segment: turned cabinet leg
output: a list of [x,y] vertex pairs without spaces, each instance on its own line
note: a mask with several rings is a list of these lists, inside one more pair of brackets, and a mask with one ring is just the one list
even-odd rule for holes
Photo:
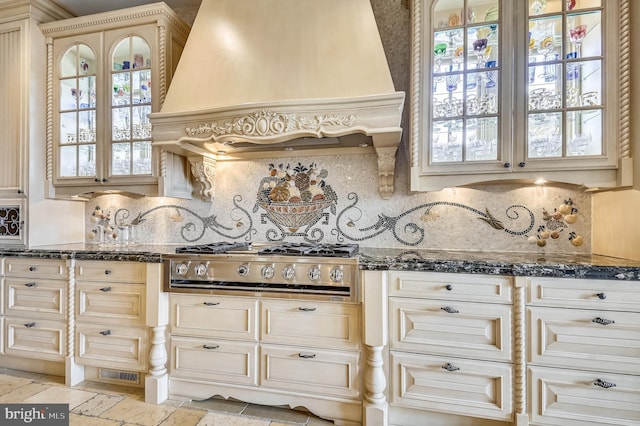
[[364,384],[365,384],[364,407],[364,420],[363,424],[377,426],[386,426],[388,423],[388,403],[385,398],[384,391],[386,387],[386,380],[383,368],[384,363],[382,355],[383,346],[367,346],[367,359]]
[[152,327],[151,347],[149,361],[150,365],[149,372],[145,379],[145,402],[158,404],[168,399],[168,375],[166,365],[168,358],[165,346],[165,332],[166,326]]

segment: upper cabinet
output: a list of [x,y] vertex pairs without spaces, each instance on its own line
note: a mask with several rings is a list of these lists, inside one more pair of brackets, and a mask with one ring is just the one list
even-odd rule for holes
[[181,177],[168,174],[166,168],[168,153],[153,151],[151,140],[151,124],[146,116],[153,111],[159,111],[190,29],[163,2],[150,5],[70,19],[42,25],[41,29],[48,38],[48,111],[47,146],[50,153],[47,164],[49,195],[55,197],[107,191],[116,191],[145,195],[189,196],[190,187],[183,194],[175,193],[173,185],[167,185],[167,181],[175,177],[188,187],[184,166]]
[[610,187],[630,185],[632,165],[629,129],[630,72],[629,67],[629,0],[416,0],[413,4],[413,46],[411,94],[411,189],[418,191],[438,190],[446,187],[501,180],[532,182],[539,179],[584,185],[588,187]]

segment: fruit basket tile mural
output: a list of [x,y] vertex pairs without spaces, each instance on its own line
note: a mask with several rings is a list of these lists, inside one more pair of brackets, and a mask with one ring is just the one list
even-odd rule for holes
[[525,186],[519,185],[489,185],[483,188],[459,188],[432,193],[405,194],[390,200],[380,200],[374,178],[365,168],[357,169],[357,161],[328,162],[326,166],[316,159],[284,162],[247,162],[247,167],[235,165],[217,173],[222,179],[217,182],[211,202],[160,198],[136,200],[114,195],[97,197],[89,207],[88,235],[91,240],[109,244],[141,242],[170,243],[224,241],[356,242],[365,247],[416,248],[458,250],[482,250],[570,252],[585,252],[589,250],[589,221],[580,210],[582,202],[588,207],[591,199],[578,188]]

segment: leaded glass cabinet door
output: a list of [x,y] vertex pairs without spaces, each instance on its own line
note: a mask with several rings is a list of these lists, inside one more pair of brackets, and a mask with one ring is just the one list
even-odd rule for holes
[[511,85],[504,83],[511,78],[512,68],[510,62],[508,36],[509,32],[508,19],[510,8],[504,9],[499,0],[439,0],[428,2],[430,30],[425,36],[424,70],[426,78],[424,90],[424,136],[428,146],[423,152],[423,162],[431,173],[486,171],[502,172],[510,156],[510,116],[504,113],[510,109]]
[[132,35],[124,38],[116,43],[110,58],[111,104],[110,109],[111,123],[109,158],[110,178],[118,176],[122,177],[131,176],[151,176],[152,170],[151,126],[147,116],[152,111],[152,50],[149,44],[142,36]]
[[[610,39],[617,39],[615,23],[605,21],[606,14],[604,0],[571,0],[563,1],[541,0],[528,0],[526,44],[522,48],[526,53],[526,113],[523,151],[519,153],[528,168],[554,167],[564,168],[614,165],[608,155],[615,152],[615,146],[607,143],[606,132],[615,131],[615,123],[611,120],[613,108],[609,110],[609,123],[604,108],[614,105],[615,99],[607,98],[606,75],[616,75],[611,67],[607,71],[606,60],[615,61],[619,58],[605,56],[605,34],[609,28]],[[616,83],[613,79],[609,96],[615,96]],[[615,9],[615,2],[609,2],[608,8]]]
[[80,42],[64,43],[58,65],[57,94],[57,163],[56,174],[58,182],[76,182],[81,181],[94,182],[100,174],[99,153],[97,148],[98,124],[98,114],[97,102],[99,98],[98,78],[100,62],[97,57],[98,45],[93,44],[90,39],[88,43]]

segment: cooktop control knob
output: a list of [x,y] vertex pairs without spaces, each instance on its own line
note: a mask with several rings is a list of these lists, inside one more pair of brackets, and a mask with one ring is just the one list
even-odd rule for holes
[[264,265],[261,270],[261,274],[264,279],[269,279],[273,278],[275,273],[275,269],[273,265]]
[[184,263],[178,263],[175,268],[175,272],[180,276],[185,276],[188,272],[188,264]]
[[321,276],[321,270],[319,266],[314,266],[309,269],[308,274],[308,278],[312,281],[319,281]]
[[198,264],[195,268],[195,272],[197,276],[202,277],[206,276],[208,271],[207,265],[202,263],[200,264]]
[[295,277],[295,270],[294,266],[290,265],[287,266],[282,269],[282,275],[284,279],[289,280],[293,280]]
[[332,268],[329,274],[330,275],[330,279],[334,282],[339,282],[343,281],[344,277],[344,272],[342,268],[338,267],[333,267],[335,268]]
[[244,264],[237,267],[237,272],[240,276],[244,277],[248,275],[249,271],[249,266],[246,264]]

